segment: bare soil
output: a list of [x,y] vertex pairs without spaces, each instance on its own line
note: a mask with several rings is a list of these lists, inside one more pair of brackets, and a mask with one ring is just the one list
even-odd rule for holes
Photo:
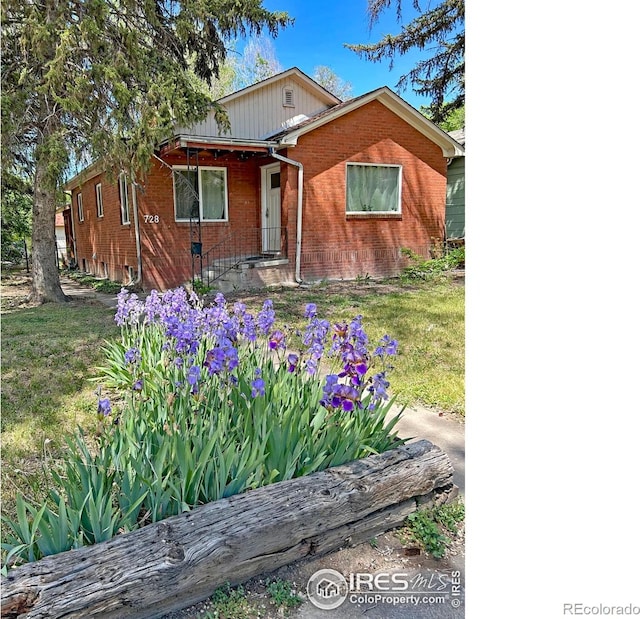
[[29,300],[31,285],[31,277],[24,271],[2,272],[2,292],[0,298],[0,304],[2,311],[9,311],[34,305]]
[[[336,570],[344,575],[358,573],[420,572],[435,571],[448,574],[458,570],[464,575],[464,556],[465,534],[463,522],[456,537],[448,532],[451,542],[444,557],[440,559],[435,559],[427,554],[414,542],[409,539],[405,529],[396,529],[380,535],[369,542],[350,547],[316,558],[311,558],[285,566],[273,572],[263,574],[242,584],[251,609],[249,616],[264,619],[280,619],[284,617],[296,618],[304,616],[304,608],[288,610],[274,605],[266,591],[267,583],[274,580],[286,580],[292,583],[294,591],[298,593],[303,600],[307,600],[306,590],[307,582],[316,571],[326,568]],[[164,615],[161,619],[192,619],[216,616],[214,603],[210,599],[187,608]],[[231,616],[226,619],[235,619]]]

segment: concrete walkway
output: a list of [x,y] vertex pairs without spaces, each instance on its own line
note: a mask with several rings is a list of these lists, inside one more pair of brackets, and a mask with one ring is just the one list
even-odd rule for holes
[[398,434],[403,438],[414,440],[426,439],[438,446],[449,456],[454,470],[453,480],[460,490],[460,494],[464,495],[465,481],[465,428],[463,419],[451,414],[445,414],[441,416],[434,410],[418,406],[412,406],[405,409],[397,426]]
[[66,296],[71,300],[84,299],[96,300],[102,303],[107,307],[115,309],[117,306],[117,294],[107,294],[98,292],[90,287],[84,286],[73,280],[67,277],[61,276],[60,279],[61,287]]

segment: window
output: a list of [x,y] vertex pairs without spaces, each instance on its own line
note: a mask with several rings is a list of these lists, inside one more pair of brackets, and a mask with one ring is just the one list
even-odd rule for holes
[[95,185],[96,202],[97,212],[97,217],[100,218],[104,215],[103,209],[102,188],[101,182]]
[[82,222],[84,221],[83,200],[82,193],[78,193],[77,197],[77,201],[78,217],[79,221]]
[[294,90],[291,88],[283,88],[283,106],[288,107],[295,107],[294,98]]
[[174,171],[174,193],[175,215],[176,221],[187,221],[191,218],[207,221],[227,221],[228,216],[227,193],[227,168],[200,167],[197,171],[176,167]]
[[121,173],[118,180],[119,188],[119,193],[121,213],[121,221],[123,225],[130,224],[129,203],[129,199],[128,184],[127,179],[124,173]]
[[359,164],[347,163],[347,173],[346,184],[347,190],[346,213],[387,213],[400,214],[400,208],[401,166],[384,164]]

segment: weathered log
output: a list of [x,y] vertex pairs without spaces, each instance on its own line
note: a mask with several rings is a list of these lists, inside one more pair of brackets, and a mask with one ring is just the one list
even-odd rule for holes
[[1,605],[2,617],[30,618],[59,617],[71,618],[90,617],[116,618],[157,617],[205,599],[219,586],[226,583],[235,584],[311,555],[330,552],[350,542],[362,541],[397,526],[415,509],[417,497],[437,502],[455,494],[452,478],[452,467],[446,454],[428,441],[420,441],[377,455],[301,478],[278,483],[214,502],[102,543],[48,557],[13,569],[2,581]]

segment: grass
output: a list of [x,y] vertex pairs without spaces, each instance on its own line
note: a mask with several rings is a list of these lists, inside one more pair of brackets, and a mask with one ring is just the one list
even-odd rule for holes
[[[90,381],[104,360],[101,347],[105,340],[117,337],[119,332],[113,320],[114,312],[96,302],[76,301],[62,305],[48,304],[38,307],[25,307],[9,301],[15,298],[16,279],[10,275],[2,279],[2,419],[2,510],[11,517],[15,507],[15,494],[18,489],[34,502],[45,493],[49,468],[60,455],[64,444],[63,435],[81,425],[88,433],[97,432],[95,383]],[[278,320],[302,325],[306,303],[316,303],[319,315],[336,322],[361,314],[370,338],[376,339],[386,333],[400,342],[396,366],[391,378],[391,390],[404,403],[422,403],[464,415],[464,288],[450,283],[393,284],[383,289],[364,280],[339,286],[274,290],[251,295],[228,295],[229,302],[241,299],[252,309],[260,307],[266,298],[272,298]]]
[[465,359],[464,340],[464,287],[451,284],[448,279],[435,282],[407,285],[394,284],[387,293],[381,294],[378,287],[355,283],[345,286],[337,293],[328,293],[324,287],[270,291],[269,296],[273,301],[277,316],[287,316],[292,325],[302,324],[306,303],[317,303],[319,316],[328,317],[335,322],[361,314],[370,338],[378,338],[386,333],[399,341],[399,353],[391,379],[391,391],[398,396],[399,402],[407,404],[418,403],[464,415],[464,363]]
[[91,432],[97,427],[95,385],[88,381],[103,358],[101,348],[105,340],[119,335],[113,319],[113,311],[101,305],[82,302],[71,302],[63,305],[49,304],[37,307],[19,307],[2,313],[1,369],[2,373],[1,416],[0,424],[2,436],[2,494],[3,512],[12,511],[18,489],[29,497],[36,498],[46,481],[47,468],[59,456],[64,445],[64,434],[81,425]]
[[119,282],[115,282],[108,279],[95,277],[89,274],[78,271],[66,271],[65,275],[80,284],[91,287],[98,292],[108,294],[118,294],[124,285]]

